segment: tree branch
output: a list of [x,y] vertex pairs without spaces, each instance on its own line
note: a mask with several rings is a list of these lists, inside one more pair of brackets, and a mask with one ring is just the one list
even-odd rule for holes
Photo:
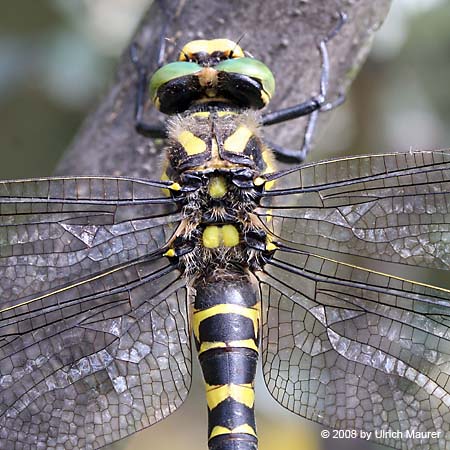
[[[274,73],[277,84],[275,96],[270,106],[270,110],[293,105],[318,92],[320,75],[320,55],[316,45],[335,26],[340,10],[348,15],[348,21],[336,37],[329,43],[330,63],[330,99],[335,98],[339,92],[345,92],[356,75],[369,51],[373,36],[389,10],[390,0],[360,0],[352,2],[345,0],[272,0],[268,2],[256,2],[252,0],[167,0],[163,2],[155,2],[144,17],[133,40],[140,45],[152,71],[155,67],[157,46],[165,16],[159,5],[164,2],[168,14],[172,16],[168,27],[167,36],[176,42],[179,48],[192,39],[222,37],[237,40],[241,37],[241,46],[270,67]],[[126,49],[120,60],[115,82],[96,110],[89,115],[58,168],[58,174],[108,174],[158,178],[158,162],[162,157],[162,144],[139,136],[134,129],[133,115],[136,75]],[[268,138],[282,145],[299,147],[304,127],[304,120],[296,120],[289,123],[272,126],[267,129]],[[174,45],[168,44],[166,61],[174,60],[178,52]],[[164,116],[151,108],[147,115],[147,120],[164,120]]]

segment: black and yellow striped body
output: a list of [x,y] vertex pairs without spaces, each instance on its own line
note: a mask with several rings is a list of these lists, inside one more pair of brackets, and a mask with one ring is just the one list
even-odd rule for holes
[[257,441],[254,408],[254,382],[258,358],[260,315],[260,305],[257,299],[254,287],[246,276],[237,274],[234,279],[204,282],[195,285],[196,293],[193,316],[193,332],[206,385],[206,393],[208,408],[208,441],[210,450],[257,450]]
[[254,179],[273,170],[271,153],[265,146],[259,130],[259,115],[253,111],[216,107],[188,111],[169,120],[168,162],[164,177],[185,185],[194,186],[183,209],[184,217],[173,250],[174,255],[183,245],[190,248],[180,259],[180,263],[193,289],[195,299],[192,314],[192,329],[205,381],[209,421],[208,437],[210,450],[258,450],[254,412],[254,382],[258,358],[260,317],[261,313],[255,287],[251,282],[248,274],[258,266],[254,252],[246,243],[246,236],[261,229],[252,216],[255,206]]

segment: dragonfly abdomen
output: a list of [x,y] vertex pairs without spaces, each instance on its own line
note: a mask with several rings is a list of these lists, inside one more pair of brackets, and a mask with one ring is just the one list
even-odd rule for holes
[[246,276],[242,275],[240,279],[215,281],[196,285],[197,294],[195,300],[193,318],[193,332],[205,381],[208,410],[208,441],[210,450],[257,450],[257,439],[254,412],[254,382],[258,358],[260,313],[260,307],[254,287]]

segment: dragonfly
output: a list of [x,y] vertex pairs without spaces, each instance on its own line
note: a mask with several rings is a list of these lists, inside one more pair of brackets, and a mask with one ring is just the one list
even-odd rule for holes
[[[311,139],[318,114],[340,104],[326,100],[329,74],[327,44],[343,24],[343,19],[319,45],[322,61],[320,94],[291,108],[260,114],[273,95],[276,83],[268,67],[228,39],[192,41],[182,48],[178,60],[160,67],[150,79],[134,46],[132,56],[137,69],[136,128],[144,136],[166,138],[167,159],[160,180],[105,176],[56,177],[0,182],[0,449],[47,448],[100,448],[159,422],[177,410],[190,393],[193,349],[197,352],[205,382],[208,417],[208,446],[210,450],[257,450],[258,443],[254,413],[254,379],[260,352],[265,383],[275,400],[293,413],[331,428],[370,431],[377,442],[399,449],[419,448],[444,449],[450,440],[450,290],[353,263],[352,257],[448,271],[450,263],[450,151],[418,151],[341,158],[315,163],[302,163],[311,148]],[[307,130],[300,149],[287,149],[265,140],[262,127],[309,115]],[[146,124],[142,118],[147,94],[158,109],[170,117],[165,124]],[[300,162],[289,169],[277,170],[273,154]]]

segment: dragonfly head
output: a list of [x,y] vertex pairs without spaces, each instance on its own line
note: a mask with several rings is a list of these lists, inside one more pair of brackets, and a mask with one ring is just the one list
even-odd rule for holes
[[173,114],[180,113],[198,105],[212,103],[222,103],[241,108],[260,109],[267,105],[274,93],[275,85],[273,74],[265,64],[258,60],[247,56],[239,45],[229,39],[214,39],[212,40],[198,40],[192,41],[185,45],[181,51],[177,61],[167,64],[156,71],[150,80],[149,86],[150,96],[157,109],[166,114]]

